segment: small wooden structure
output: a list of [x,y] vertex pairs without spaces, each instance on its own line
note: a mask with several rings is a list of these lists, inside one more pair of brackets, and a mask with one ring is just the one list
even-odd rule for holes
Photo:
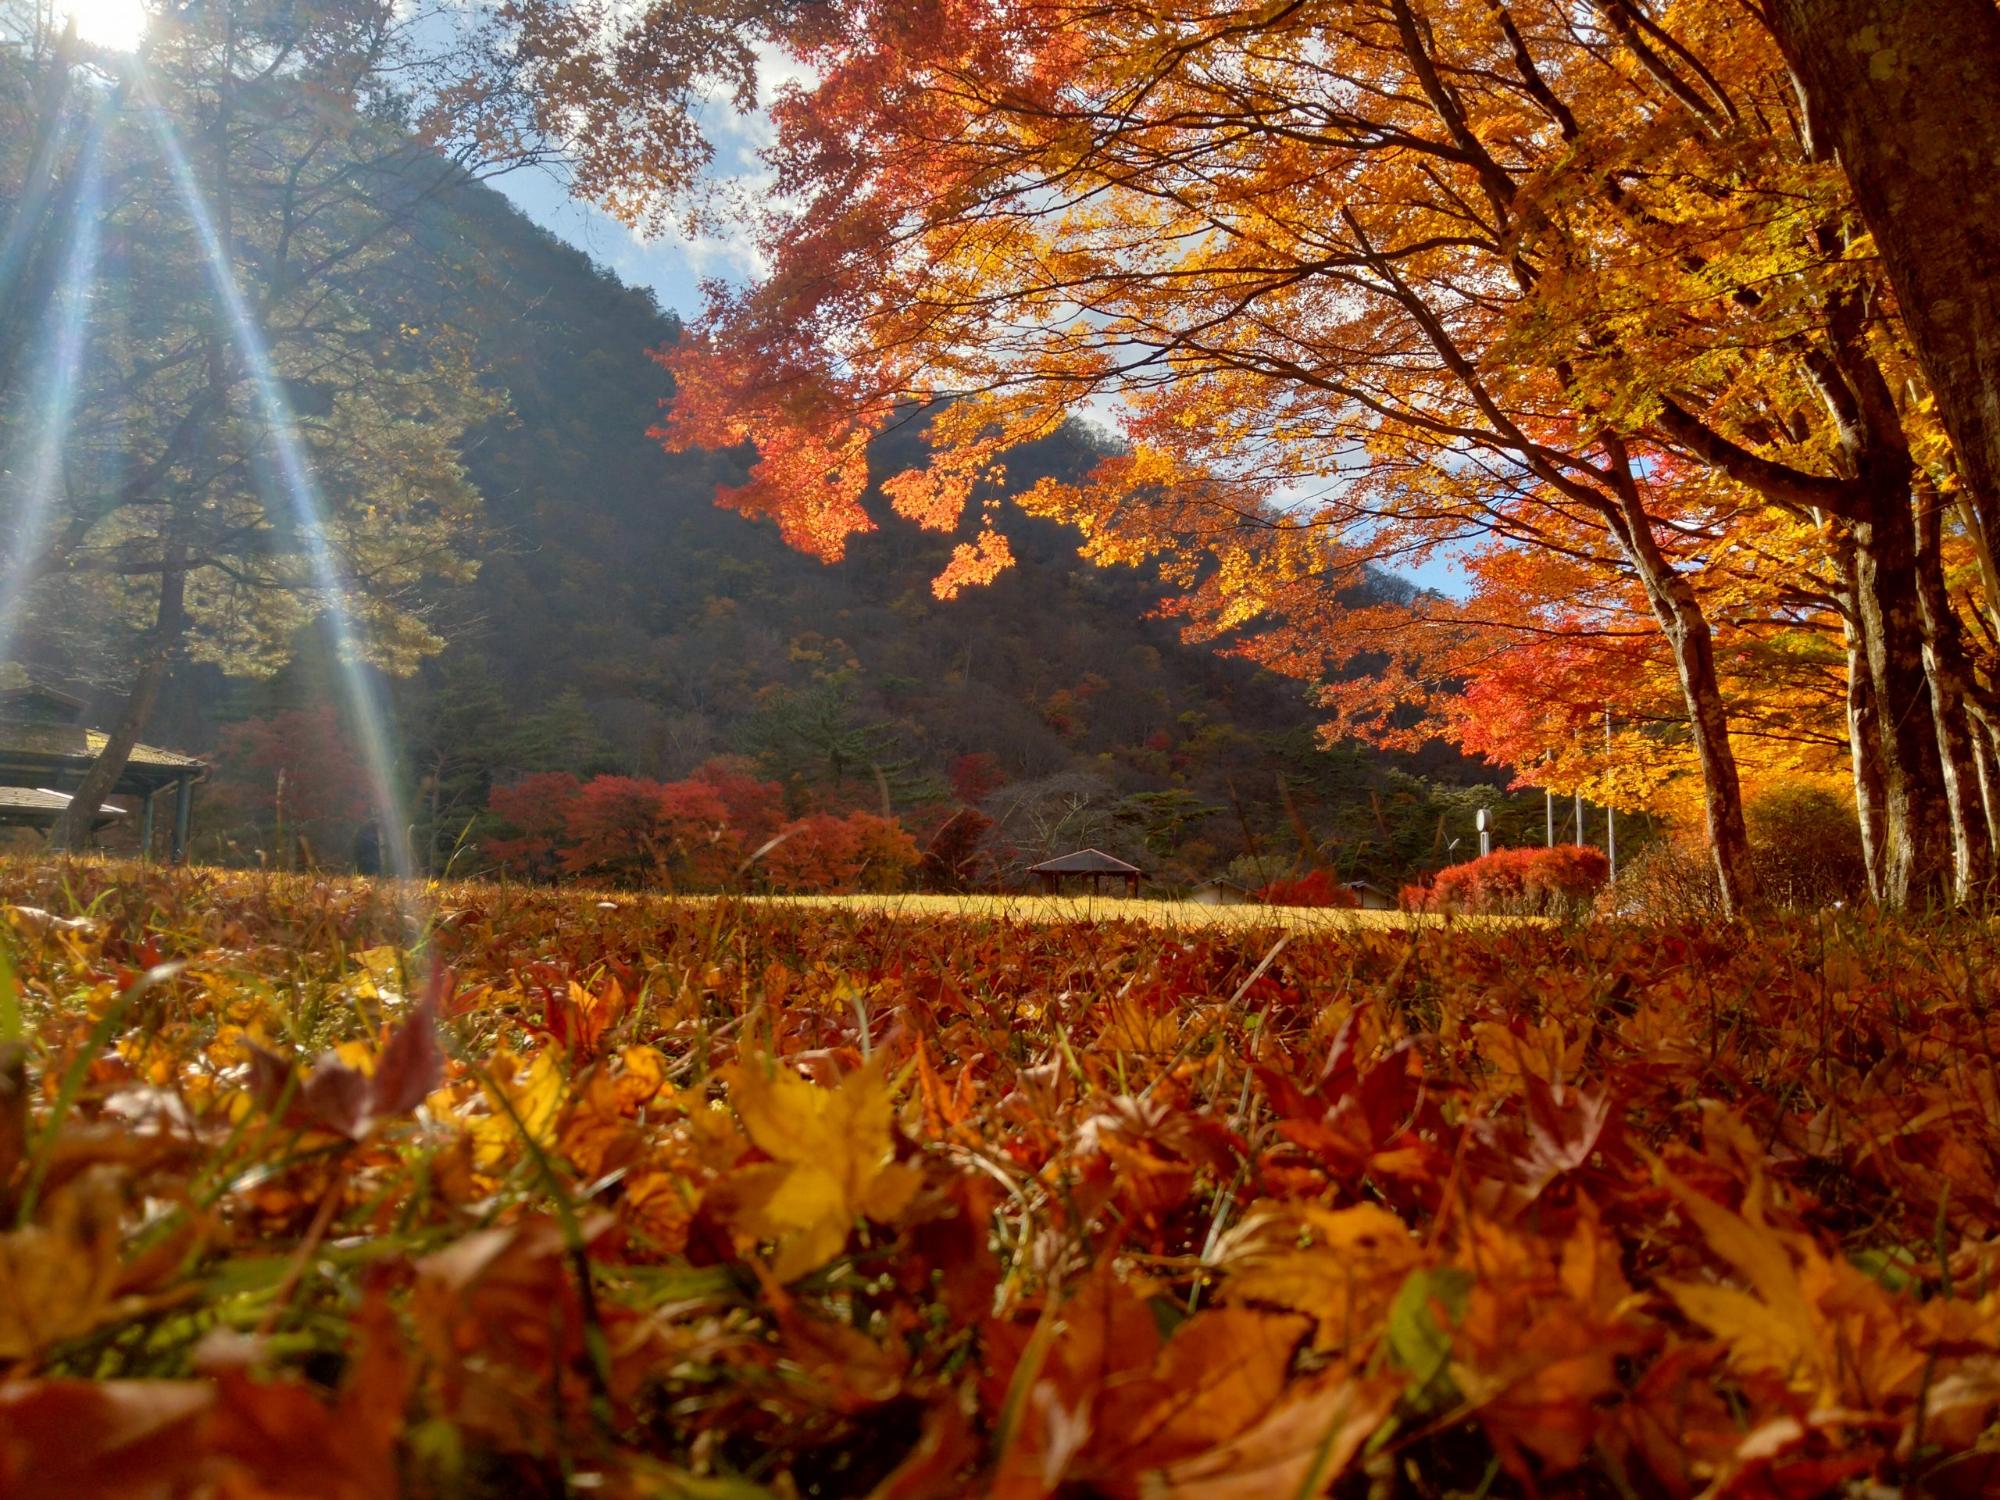
[[[52,827],[67,811],[71,794],[94,763],[109,737],[80,723],[84,705],[81,699],[28,679],[19,668],[0,663],[0,800],[0,824]],[[171,789],[175,800],[169,852],[175,864],[185,859],[194,783],[206,777],[208,767],[199,759],[143,744],[136,745],[111,795],[136,797],[141,804],[141,849],[150,858],[154,842],[155,798]],[[126,816],[120,809],[104,808],[93,825],[101,829]]]
[[1125,881],[1128,895],[1136,896],[1144,873],[1140,868],[1094,848],[1087,848],[1033,865],[1028,872],[1039,877],[1045,894],[1058,894],[1063,878],[1072,877],[1089,880],[1092,894],[1098,894],[1106,877]]
[[1255,900],[1255,893],[1240,883],[1224,877],[1216,877],[1202,882],[1194,888],[1185,899],[1195,904],[1210,906],[1239,905],[1252,904]]
[[1352,892],[1363,910],[1398,910],[1399,903],[1396,894],[1366,879],[1357,879],[1346,882],[1347,889]]

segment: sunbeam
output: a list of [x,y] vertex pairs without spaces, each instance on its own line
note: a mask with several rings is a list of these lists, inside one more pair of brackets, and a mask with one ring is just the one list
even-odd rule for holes
[[57,9],[60,17],[74,23],[78,38],[85,43],[117,52],[130,52],[136,50],[145,36],[149,20],[142,0],[68,0]]
[[0,557],[0,661],[11,660],[15,634],[39,565],[68,443],[85,349],[89,307],[97,274],[103,179],[103,135],[101,115],[94,120],[83,148],[63,276],[46,314],[31,367],[45,372],[27,424],[29,451],[25,464],[15,471],[23,476],[4,557]]
[[362,653],[346,606],[342,572],[326,539],[323,502],[297,433],[291,406],[272,368],[268,350],[238,282],[212,212],[184,151],[158,103],[148,98],[143,102],[154,136],[200,239],[207,273],[246,367],[276,454],[278,474],[304,544],[313,580],[334,635],[348,710],[361,747],[376,815],[383,830],[384,856],[392,873],[404,879],[413,871],[383,712],[362,665]]

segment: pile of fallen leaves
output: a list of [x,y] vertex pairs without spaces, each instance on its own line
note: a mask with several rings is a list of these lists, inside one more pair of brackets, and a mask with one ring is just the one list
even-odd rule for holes
[[1994,1008],[2000,946],[1987,930],[1792,923],[1759,930],[1491,927],[1320,934],[901,920],[834,909],[620,899],[481,887],[404,892],[358,884],[85,865],[0,868],[11,974],[0,974],[0,1493],[9,1496],[877,1496],[1766,1495],[2000,1493],[2000,1104]]

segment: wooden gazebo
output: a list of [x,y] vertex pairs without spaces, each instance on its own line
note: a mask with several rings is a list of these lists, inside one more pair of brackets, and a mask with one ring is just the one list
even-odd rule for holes
[[[16,667],[11,674],[0,674],[0,824],[49,828],[65,815],[71,797],[107,742],[107,735],[81,724],[82,700],[41,684],[25,681]],[[135,747],[111,794],[136,798],[141,806],[141,848],[149,857],[154,846],[155,801],[164,792],[175,797],[169,851],[176,864],[185,859],[194,783],[207,775],[207,765],[198,759],[141,743]],[[101,829],[125,816],[118,809],[105,808],[93,824]]]
[[1045,894],[1057,894],[1065,877],[1089,881],[1092,894],[1098,894],[1106,877],[1125,881],[1128,895],[1136,896],[1144,872],[1138,867],[1094,848],[1087,848],[1033,865],[1028,872],[1039,877]]

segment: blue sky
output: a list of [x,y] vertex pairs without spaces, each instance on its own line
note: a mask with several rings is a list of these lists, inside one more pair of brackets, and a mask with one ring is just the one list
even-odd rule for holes
[[578,248],[629,285],[652,288],[663,307],[690,319],[701,309],[700,280],[717,275],[739,277],[754,267],[746,242],[662,240],[646,243],[610,215],[571,197],[563,184],[547,171],[523,170],[502,177],[493,185],[536,222]]

